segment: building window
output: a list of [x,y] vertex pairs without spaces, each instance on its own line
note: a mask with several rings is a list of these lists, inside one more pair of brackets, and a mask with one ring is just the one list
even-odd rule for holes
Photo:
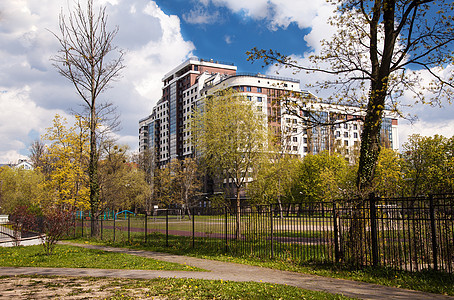
[[347,146],[348,146],[348,140],[344,140],[344,145]]
[[340,132],[338,131],[336,131],[335,136],[336,138],[340,137]]
[[344,123],[344,129],[348,129],[348,124],[346,123]]
[[292,128],[293,133],[297,133],[297,128]]
[[262,102],[262,97],[257,97],[257,102]]
[[262,111],[262,106],[257,106],[257,111]]
[[252,101],[252,97],[251,96],[247,96],[247,100],[250,101]]
[[240,86],[239,89],[239,91],[244,92],[244,87]]
[[298,138],[297,137],[293,137],[293,142],[298,142]]
[[354,132],[354,138],[358,138],[358,133],[356,132]]
[[258,93],[262,93],[262,88],[261,87],[257,87],[257,91]]
[[251,92],[251,87],[249,86],[247,86],[246,89],[247,92]]
[[353,129],[355,130],[359,129],[358,128],[357,124],[353,124]]
[[344,137],[347,138],[348,138],[349,134],[348,136],[348,132],[344,132]]
[[297,146],[293,146],[293,151],[298,151],[298,147]]

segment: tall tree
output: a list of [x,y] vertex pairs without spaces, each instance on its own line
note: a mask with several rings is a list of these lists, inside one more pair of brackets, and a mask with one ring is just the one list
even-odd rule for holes
[[205,164],[209,172],[217,178],[221,185],[233,185],[236,199],[236,232],[237,236],[241,235],[240,216],[240,194],[249,180],[253,168],[257,166],[265,151],[267,144],[267,121],[263,114],[256,109],[252,103],[239,93],[231,89],[217,91],[213,96],[205,97],[202,109],[195,114],[192,126],[196,148],[201,157],[201,164]]
[[[321,54],[311,56],[311,64],[303,66],[290,57],[272,50],[260,50],[255,48],[248,52],[249,59],[262,60],[267,64],[285,65],[298,71],[319,72],[332,75],[328,80],[319,83],[321,88],[335,88],[333,97],[339,102],[352,102],[365,108],[364,127],[361,138],[361,146],[357,179],[357,187],[360,195],[364,195],[369,191],[380,149],[380,131],[384,110],[386,106],[398,111],[401,103],[396,100],[406,92],[413,92],[418,101],[434,103],[444,98],[451,102],[454,88],[452,69],[445,69],[453,60],[454,31],[452,31],[454,3],[449,0],[335,0],[331,2],[338,7],[336,13],[330,20],[331,24],[337,27],[337,31],[330,40],[323,40]],[[429,81],[421,79],[418,73],[422,70],[432,77]],[[425,98],[426,92],[431,92],[433,96]],[[448,75],[442,75],[444,70],[448,71]]]
[[113,41],[118,31],[118,27],[111,31],[108,30],[106,8],[102,6],[96,14],[93,5],[93,0],[88,0],[85,10],[78,1],[68,16],[60,13],[60,35],[53,34],[58,39],[61,48],[58,54],[53,58],[54,64],[60,74],[72,82],[77,92],[82,99],[89,112],[90,147],[88,173],[89,177],[91,221],[91,235],[97,235],[98,227],[94,217],[98,212],[99,197],[98,166],[97,133],[99,119],[98,110],[99,104],[98,97],[108,86],[110,82],[118,77],[123,66],[123,52],[113,45]]
[[197,164],[195,160],[191,158],[186,158],[183,160],[174,160],[171,164],[171,177],[176,196],[184,206],[186,212],[191,219],[191,209],[196,196],[200,191],[202,184],[200,180],[198,168]]
[[145,179],[145,174],[135,163],[130,162],[130,158],[127,154],[128,146],[120,146],[111,141],[105,141],[102,146],[103,153],[103,158],[100,162],[99,170],[101,191],[100,198],[100,206],[101,210],[108,208],[115,210],[128,209],[136,208],[143,204],[143,199],[148,196],[148,185]]
[[158,204],[158,199],[156,199],[157,192],[155,183],[156,179],[156,175],[158,171],[156,169],[156,157],[154,149],[145,149],[145,150],[140,152],[140,153],[133,156],[133,162],[137,164],[139,168],[143,171],[145,176],[145,180],[148,185],[148,192],[143,204],[146,211],[149,216],[153,209],[154,205]]

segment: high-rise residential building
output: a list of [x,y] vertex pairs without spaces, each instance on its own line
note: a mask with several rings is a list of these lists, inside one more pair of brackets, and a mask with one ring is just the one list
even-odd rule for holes
[[[362,118],[365,114],[356,106],[334,105],[321,102],[311,93],[301,90],[299,80],[258,74],[238,74],[234,65],[215,61],[192,58],[183,63],[165,75],[163,79],[164,86],[162,96],[148,117],[139,121],[139,151],[150,149],[155,152],[157,164],[163,166],[173,159],[181,159],[194,155],[194,146],[191,142],[191,133],[188,125],[191,112],[203,103],[203,99],[221,89],[232,88],[243,94],[246,99],[254,103],[253,107],[267,118],[270,129],[281,138],[281,147],[289,154],[304,156],[309,153],[315,154],[325,150],[342,152],[346,157],[353,157],[355,152],[359,150],[362,125]],[[385,146],[398,150],[398,120],[389,112],[385,112],[382,128],[382,139]],[[325,126],[316,126],[317,123]]]

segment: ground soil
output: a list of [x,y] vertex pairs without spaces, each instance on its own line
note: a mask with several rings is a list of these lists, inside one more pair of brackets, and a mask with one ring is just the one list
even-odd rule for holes
[[63,277],[31,277],[13,276],[11,277],[4,277],[0,278],[0,299],[106,299],[113,298],[152,299],[166,299],[150,295],[147,288],[127,288],[131,280],[129,279],[95,278]]

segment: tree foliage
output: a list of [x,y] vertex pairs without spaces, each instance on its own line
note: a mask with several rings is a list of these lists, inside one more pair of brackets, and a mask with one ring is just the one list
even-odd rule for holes
[[344,197],[350,193],[351,187],[351,182],[349,182],[349,173],[353,169],[348,164],[345,158],[337,154],[330,154],[326,151],[315,155],[307,155],[304,157],[298,173],[298,180],[295,181],[296,185],[293,189],[295,198],[302,199],[303,202],[317,202],[330,201]]
[[403,147],[404,171],[404,176],[408,190],[407,193],[413,196],[423,195],[429,193],[437,193],[454,192],[454,157],[453,153],[454,137],[448,138],[438,135],[431,137],[426,137],[418,135],[411,135]]
[[16,207],[23,206],[33,206],[34,203],[37,203],[39,198],[41,198],[41,190],[39,186],[43,179],[42,175],[40,173],[33,170],[26,170],[22,168],[11,168],[8,166],[0,167],[0,213],[5,214],[9,214],[13,212]]
[[376,172],[373,183],[373,188],[377,196],[386,197],[398,197],[403,195],[405,190],[405,183],[403,179],[404,174],[403,171],[404,160],[402,158],[398,153],[389,148],[385,148],[381,150],[378,160],[375,173]]
[[[322,41],[321,53],[311,56],[309,65],[301,65],[290,57],[272,50],[261,50],[254,48],[248,54],[250,60],[263,60],[265,64],[283,65],[297,71],[320,72],[329,75],[328,79],[317,84],[321,88],[327,88],[333,91],[332,99],[339,103],[352,103],[365,109],[364,126],[361,138],[361,147],[357,177],[357,186],[359,193],[363,195],[369,192],[380,150],[380,130],[385,106],[399,112],[400,105],[399,98],[404,92],[413,92],[416,101],[438,103],[442,98],[451,103],[453,92],[453,73],[447,68],[448,75],[442,73],[447,65],[452,63],[454,38],[453,23],[454,4],[450,1],[420,0],[332,0],[338,11],[330,19],[331,24],[337,29],[331,39]],[[421,77],[421,70],[430,75],[429,83]]]
[[44,163],[36,169],[41,171],[46,178],[41,184],[44,193],[40,200],[42,206],[51,206],[55,205],[75,209],[85,210],[89,208],[89,194],[88,183],[89,179],[87,175],[89,139],[87,132],[87,127],[85,121],[77,115],[75,123],[72,127],[67,128],[67,120],[57,114],[53,121],[53,126],[47,129],[47,133],[42,137],[50,143],[44,155]]
[[135,163],[131,162],[127,154],[128,146],[119,146],[111,142],[107,142],[103,144],[103,158],[100,162],[100,166],[99,170],[101,193],[100,198],[100,210],[102,211],[107,208],[115,210],[139,208],[144,206],[144,202],[148,195],[149,191],[144,171],[137,167]]

